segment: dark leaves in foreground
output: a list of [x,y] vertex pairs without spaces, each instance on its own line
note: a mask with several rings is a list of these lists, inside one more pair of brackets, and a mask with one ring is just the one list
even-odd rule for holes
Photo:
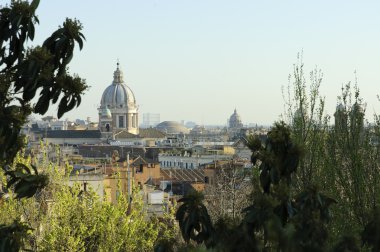
[[356,237],[354,236],[343,236],[341,240],[335,246],[333,250],[333,252],[359,252],[360,250],[358,246]]
[[300,148],[291,140],[289,127],[287,127],[283,121],[279,123],[276,123],[269,133],[264,147],[257,137],[249,136],[247,143],[247,147],[252,151],[251,160],[254,166],[259,159],[261,162],[259,167],[260,173],[260,182],[264,193],[269,193],[272,185],[278,185],[282,179],[284,181],[289,185],[291,180],[291,175],[296,172],[301,154]]
[[377,207],[374,211],[373,217],[371,219],[365,227],[364,230],[361,235],[363,243],[363,245],[369,245],[372,249],[372,251],[380,251],[380,211]]
[[[23,239],[27,239],[28,233],[31,229],[25,224],[17,220],[10,225],[0,225],[0,252],[17,252],[21,250],[22,248],[22,241]],[[28,251],[24,249],[23,251]]]
[[181,232],[184,239],[187,243],[191,240],[193,240],[199,244],[205,242],[207,243],[211,238],[213,233],[213,229],[210,217],[207,210],[202,201],[204,197],[202,193],[196,191],[192,191],[177,202],[182,203],[178,209],[176,213],[176,218],[179,222]]
[[36,167],[32,165],[32,169],[21,163],[17,163],[15,170],[8,170],[5,174],[10,177],[7,184],[7,188],[13,187],[16,194],[16,198],[25,198],[23,197],[29,198],[35,195],[35,193],[45,187],[48,183],[48,176],[44,174],[38,174]]

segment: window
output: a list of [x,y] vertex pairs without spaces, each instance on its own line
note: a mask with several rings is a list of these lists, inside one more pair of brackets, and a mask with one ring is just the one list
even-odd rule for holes
[[142,173],[143,172],[143,168],[144,168],[143,164],[141,164],[137,167],[136,172],[137,173]]
[[124,128],[124,116],[119,116],[119,128]]
[[209,184],[209,177],[207,176],[204,177],[204,182],[205,184]]
[[132,115],[131,117],[132,123],[132,127],[136,127],[135,119],[135,115]]

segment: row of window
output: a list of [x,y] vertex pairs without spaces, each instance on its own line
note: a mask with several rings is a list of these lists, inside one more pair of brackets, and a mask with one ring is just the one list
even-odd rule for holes
[[[126,124],[125,126],[125,116],[119,116],[119,118],[118,122],[119,128],[125,128]],[[132,120],[132,127],[135,127],[133,128],[137,127],[136,123],[137,119],[136,121],[136,116],[132,115],[131,122]]]

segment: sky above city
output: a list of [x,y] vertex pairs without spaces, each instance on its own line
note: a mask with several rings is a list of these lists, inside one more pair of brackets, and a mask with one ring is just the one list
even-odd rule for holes
[[[72,119],[90,117],[94,121],[98,120],[97,110],[104,89],[112,83],[114,70],[118,59],[127,84],[134,92],[139,108],[141,123],[143,113],[159,113],[162,121],[193,121],[199,124],[213,124],[226,125],[227,120],[236,108],[244,124],[253,123],[269,125],[280,118],[284,111],[282,88],[287,86],[299,52],[303,52],[307,83],[309,83],[309,72],[316,68],[322,70],[323,78],[320,90],[326,101],[326,113],[333,115],[342,86],[356,78],[363,99],[366,103],[366,116],[370,121],[374,112],[380,113],[380,103],[376,97],[380,92],[379,62],[380,58],[380,1],[323,0],[310,1],[200,0],[111,0],[107,1],[73,0],[58,1],[41,0],[37,13],[40,23],[36,29],[36,42],[40,43],[56,29],[67,17],[76,18],[81,21],[86,39],[83,51],[76,51],[69,72],[79,74],[91,87],[83,97],[81,106],[63,116]],[[56,114],[56,107],[49,110],[48,115]]]

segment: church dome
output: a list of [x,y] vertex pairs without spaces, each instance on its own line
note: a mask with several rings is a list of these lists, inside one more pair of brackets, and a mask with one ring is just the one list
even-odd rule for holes
[[233,114],[230,116],[229,123],[229,127],[232,128],[239,128],[243,127],[243,126],[240,116],[237,112],[236,109],[235,109]]
[[354,112],[364,114],[364,110],[362,105],[356,102],[352,105],[351,112]]
[[179,133],[187,134],[191,131],[190,130],[184,126],[177,122],[173,121],[164,121],[157,125],[156,128],[158,130],[168,134],[181,134]]
[[119,64],[117,64],[117,68],[114,74],[114,78],[112,84],[107,87],[103,93],[101,100],[101,107],[106,108],[104,107],[113,108],[121,108],[130,106],[132,107],[136,106],[136,102],[134,94],[130,88],[126,85],[123,79],[123,73],[119,68]]

